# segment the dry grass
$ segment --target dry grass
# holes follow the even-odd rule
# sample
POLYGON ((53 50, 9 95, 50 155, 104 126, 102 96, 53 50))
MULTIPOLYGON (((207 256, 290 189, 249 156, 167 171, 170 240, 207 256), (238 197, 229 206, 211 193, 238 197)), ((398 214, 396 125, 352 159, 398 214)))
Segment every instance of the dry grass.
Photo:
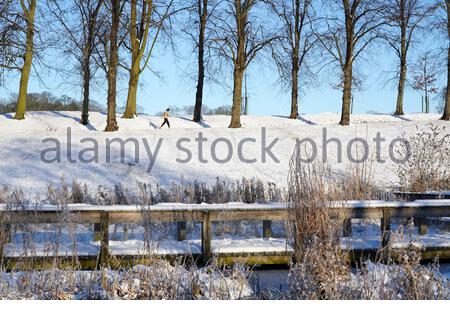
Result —
POLYGON ((418 192, 450 190, 450 135, 446 127, 430 126, 428 130, 421 131, 407 138, 409 145, 404 141, 396 151, 398 160, 408 158, 406 162, 399 164, 397 168, 397 173, 402 191, 418 192))
POLYGON ((7 299, 50 299, 54 300, 79 299, 115 299, 138 300, 150 299, 155 300, 196 299, 220 299, 225 300, 246 298, 252 294, 248 281, 248 270, 237 265, 227 270, 223 270, 213 267, 199 269, 195 268, 189 269, 182 265, 172 265, 162 260, 156 260, 150 265, 145 266, 140 265, 124 270, 112 270, 104 269, 97 271, 88 271, 52 269, 38 272, 0 273, 0 298, 7 299))
MULTIPOLYGON (((291 267, 288 281, 289 289, 284 298, 293 299, 450 299, 450 284, 438 271, 436 264, 429 268, 420 265, 420 255, 412 248, 405 249, 398 264, 385 265, 368 261, 361 261, 362 268, 352 272, 348 253, 343 252, 340 240, 342 219, 328 209, 330 201, 339 200, 353 200, 378 199, 382 194, 370 183, 371 179, 370 172, 364 164, 351 170, 346 174, 337 176, 320 162, 304 164, 301 160, 298 149, 291 159, 289 178, 289 208, 292 224, 290 229, 294 240, 295 262, 291 267)), ((384 256, 385 261, 393 261, 388 257, 384 256)), ((383 247, 380 251, 390 253, 383 247)))

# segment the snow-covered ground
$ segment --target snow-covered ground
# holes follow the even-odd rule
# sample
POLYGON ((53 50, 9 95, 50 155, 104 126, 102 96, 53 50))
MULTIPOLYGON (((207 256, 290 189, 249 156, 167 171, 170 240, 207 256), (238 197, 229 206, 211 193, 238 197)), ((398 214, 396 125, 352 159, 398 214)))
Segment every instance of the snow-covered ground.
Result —
MULTIPOLYGON (((114 133, 104 133, 105 114, 91 113, 89 127, 79 124, 80 113, 74 112, 29 112, 25 121, 14 121, 11 114, 0 114, 0 183, 23 189, 29 194, 42 193, 48 184, 59 185, 63 177, 69 184, 73 178, 95 189, 98 185, 111 186, 120 183, 132 190, 138 181, 164 185, 184 179, 188 181, 214 182, 217 177, 233 180, 255 177, 264 181, 276 183, 280 187, 286 186, 289 162, 297 139, 311 138, 317 145, 318 157, 322 157, 323 129, 327 129, 327 139, 336 138, 342 141, 343 163, 337 163, 337 143, 330 142, 327 148, 327 162, 336 173, 349 167, 346 153, 348 142, 357 136, 368 141, 370 156, 374 156, 376 145, 373 141, 378 131, 386 141, 381 144, 381 156, 385 163, 373 162, 374 177, 379 184, 394 185, 397 180, 394 170, 394 163, 389 157, 389 143, 404 132, 408 135, 433 125, 445 126, 437 114, 416 114, 397 117, 390 115, 352 115, 352 126, 344 127, 338 126, 339 114, 302 115, 298 121, 276 116, 242 116, 243 127, 239 129, 227 129, 230 119, 226 116, 207 116, 202 124, 194 123, 187 118, 171 118, 172 129, 157 129, 162 122, 159 117, 145 116, 130 120, 118 117, 119 131, 114 133), (106 161, 106 142, 108 138, 137 139, 139 150, 139 163, 135 157, 134 144, 127 142, 125 149, 125 162, 121 162, 119 143, 111 143, 111 164, 106 161), (61 148, 60 163, 46 163, 41 160, 41 154, 46 148, 55 148, 55 142, 42 140, 49 139, 59 139, 61 148), (80 163, 78 157, 81 151, 92 148, 94 143, 83 139, 95 139, 98 143, 98 160, 94 163, 80 163), (218 139, 228 139, 233 153, 228 162, 220 163, 213 158, 211 147, 215 147, 215 157, 220 160, 227 159, 227 142, 218 139), (238 157, 239 142, 242 142, 242 158, 253 160, 248 164, 238 157), (199 134, 204 135, 203 150, 199 153, 198 142, 199 134), (273 157, 262 149, 278 139, 271 150, 273 157), (183 160, 188 157, 187 148, 193 157, 186 163, 180 163, 176 158, 183 160), (67 144, 67 128, 71 131, 71 148, 67 144), (155 161, 150 174, 148 170, 152 156, 155 161), (198 159, 201 152, 204 159, 198 159), (67 154, 69 148, 72 154, 67 154), (247 138, 255 140, 242 140, 247 138)), ((82 154, 84 159, 92 158, 93 153, 88 151, 82 154)), ((46 159, 54 158, 55 152, 47 152, 46 159)))

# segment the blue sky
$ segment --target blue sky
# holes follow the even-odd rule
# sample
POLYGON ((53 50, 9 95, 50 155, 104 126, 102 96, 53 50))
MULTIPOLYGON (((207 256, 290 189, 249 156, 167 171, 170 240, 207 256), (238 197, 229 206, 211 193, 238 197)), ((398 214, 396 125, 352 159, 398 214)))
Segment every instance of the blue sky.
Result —
MULTIPOLYGON (((151 61, 151 68, 159 73, 164 80, 159 79, 153 72, 145 71, 141 78, 141 86, 138 92, 138 104, 146 113, 153 114, 159 112, 168 106, 180 106, 193 105, 195 100, 195 80, 190 81, 190 76, 195 75, 195 58, 189 45, 183 43, 179 46, 177 54, 182 57, 175 58, 171 50, 166 48, 159 48, 151 61)), ((356 61, 364 77, 364 90, 360 92, 355 92, 354 113, 365 113, 369 110, 384 113, 392 112, 395 108, 396 98, 395 84, 385 85, 385 72, 394 69, 395 56, 385 46, 376 51, 370 65, 363 60, 356 61)), ((276 84, 278 74, 272 65, 262 66, 255 64, 248 69, 248 79, 250 114, 257 115, 288 115, 290 108, 290 93, 276 84)), ((326 112, 339 112, 341 107, 341 92, 331 88, 329 70, 324 70, 319 74, 316 85, 306 89, 300 100, 300 112, 308 114, 326 112)), ((64 94, 81 100, 81 88, 64 85, 61 77, 51 73, 41 73, 42 82, 37 79, 35 69, 30 80, 29 92, 49 91, 57 95, 64 94)), ((223 86, 213 85, 207 83, 205 87, 204 104, 210 107, 214 107, 231 104, 231 90, 223 86)), ((421 112, 421 94, 408 88, 405 97, 405 113, 421 112)), ((0 87, 0 98, 4 98, 17 91, 19 75, 7 77, 5 87, 0 87)), ((92 92, 92 98, 102 104, 106 105, 106 82, 99 88, 94 88, 92 92)), ((125 77, 119 82, 118 105, 124 107, 126 96, 126 89, 127 81, 125 77)), ((411 59, 425 48, 430 48, 430 44, 420 43, 411 53, 411 59)), ((68 61, 62 61, 57 57, 53 57, 54 64, 64 65, 68 61)), ((232 84, 231 73, 229 69, 228 77, 224 79, 224 83, 232 84)), ((433 112, 438 100, 432 98, 431 103, 433 112)), ((440 41, 430 39, 431 45, 441 45, 440 41)), ((441 75, 438 83, 440 88, 445 86, 441 75)), ((75 75, 71 81, 79 81, 75 75)), ((36 71, 41 72, 39 66, 36 71)))

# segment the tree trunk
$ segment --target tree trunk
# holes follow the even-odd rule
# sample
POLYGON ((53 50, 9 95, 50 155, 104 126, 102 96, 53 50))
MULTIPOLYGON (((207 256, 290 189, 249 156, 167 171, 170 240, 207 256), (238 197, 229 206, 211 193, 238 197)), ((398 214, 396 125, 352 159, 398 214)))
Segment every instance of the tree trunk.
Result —
POLYGON ((343 90, 342 107, 342 111, 341 116, 340 125, 344 126, 348 126, 350 123, 350 109, 352 94, 352 67, 351 63, 347 63, 349 64, 345 67, 344 76, 344 85, 343 90))
MULTIPOLYGON (((450 119, 450 47, 448 48, 447 67, 447 85, 445 102, 444 111, 443 115, 441 119, 442 120, 444 120, 449 121, 450 119)), ((450 31, 449 33, 449 38, 450 36, 450 31)), ((446 2, 449 3, 449 2, 450 1, 446 2)))
POLYGON ((205 71, 204 68, 204 56, 205 36, 205 32, 208 12, 207 9, 208 4, 208 0, 203 0, 203 7, 199 0, 198 4, 200 23, 199 37, 198 48, 198 75, 196 93, 196 97, 194 110, 193 121, 196 122, 201 122, 201 116, 203 100, 203 92, 205 71))
POLYGON ((300 1, 296 0, 294 6, 295 4, 294 23, 294 31, 293 29, 294 37, 294 42, 292 60, 292 76, 291 99, 291 108, 290 119, 297 119, 298 115, 298 97, 299 83, 298 79, 299 69, 299 61, 300 39, 301 32, 300 23, 300 1))
MULTIPOLYGON (((202 61, 199 60, 199 71, 198 76, 196 92, 196 97, 194 109, 193 121, 198 123, 201 122, 202 106, 203 97, 204 75, 204 67, 203 58, 202 56, 202 61)), ((199 58, 200 60, 200 55, 199 53, 199 58)))
POLYGON ((343 86, 342 109, 341 116, 340 125, 344 126, 348 126, 350 123, 350 119, 352 92, 352 88, 353 76, 352 72, 353 64, 354 33, 354 18, 351 13, 350 7, 350 3, 344 0, 345 18, 346 44, 345 63, 343 67, 343 71, 344 81, 343 86))
POLYGON ((82 112, 81 123, 86 126, 89 122, 88 117, 89 119, 89 109, 90 87, 90 77, 91 79, 90 63, 88 55, 90 54, 86 53, 83 63, 83 99, 82 112))
MULTIPOLYGON (((131 119, 136 116, 137 90, 138 83, 140 70, 140 63, 139 54, 141 43, 137 36, 138 31, 137 20, 137 0, 131 0, 131 11, 130 32, 131 54, 131 67, 129 71, 129 80, 128 93, 125 112, 122 117, 131 119)), ((145 11, 145 4, 142 8, 142 19, 144 19, 145 11)), ((140 32, 144 26, 141 26, 140 32)), ((146 20, 141 20, 144 22, 146 20)))
POLYGON ((84 55, 82 64, 83 80, 83 100, 81 122, 84 126, 85 125, 89 124, 89 113, 90 91, 91 70, 90 66, 92 53, 94 44, 95 33, 98 15, 101 8, 103 4, 103 0, 102 0, 97 3, 97 7, 94 11, 89 13, 89 17, 87 31, 87 37, 84 50, 84 55))
POLYGON ((246 48, 247 32, 246 28, 248 20, 248 12, 245 6, 250 4, 241 4, 241 1, 235 1, 235 13, 237 37, 237 47, 236 58, 234 61, 233 103, 232 108, 231 122, 228 128, 240 128, 241 126, 240 120, 242 103, 242 90, 244 74, 247 62, 246 60, 247 56, 246 48))
POLYGON ((108 74, 107 73, 108 83, 107 113, 107 124, 105 130, 108 132, 117 131, 118 127, 116 117, 116 96, 118 55, 118 51, 117 42, 120 19, 120 0, 113 0, 111 9, 112 13, 112 21, 110 35, 110 50, 108 74))
POLYGON ((404 92, 406 80, 406 76, 407 70, 406 61, 402 61, 401 63, 400 70, 400 75, 398 87, 397 101, 396 106, 396 110, 395 115, 399 116, 404 115, 403 105, 404 97, 404 92))
MULTIPOLYGON (((447 82, 446 97, 445 102, 444 113, 441 119, 442 120, 444 120, 449 121, 450 119, 450 44, 448 48, 447 65, 447 82)), ((450 0, 446 0, 447 22, 447 26, 448 36, 450 40, 450 0)))
POLYGON ((298 84, 298 74, 299 72, 298 63, 297 59, 294 58, 293 65, 292 74, 292 78, 291 99, 291 113, 289 118, 292 119, 297 119, 298 115, 298 89, 299 91, 298 84))
POLYGON ((405 1, 401 0, 399 3, 400 15, 400 19, 399 24, 401 33, 400 46, 401 44, 400 53, 400 72, 397 97, 396 110, 394 114, 399 116, 404 115, 403 107, 404 97, 404 91, 406 79, 407 68, 407 64, 406 60, 407 52, 406 33, 407 23, 405 15, 405 1))
POLYGON ((242 100, 242 89, 244 72, 239 67, 235 67, 234 74, 233 98, 233 104, 232 109, 231 122, 228 128, 240 128, 241 126, 240 120, 242 100))
POLYGON ((123 118, 127 118, 130 119, 135 118, 136 115, 137 117, 137 94, 139 78, 140 68, 140 62, 139 64, 135 64, 130 70, 130 77, 129 81, 127 101, 125 113, 124 112, 123 118))
POLYGON ((32 0, 29 7, 28 12, 24 12, 27 21, 26 38, 26 49, 24 57, 24 64, 21 71, 21 75, 20 84, 15 116, 14 119, 21 120, 25 118, 28 87, 29 78, 32 64, 34 45, 34 40, 35 28, 34 24, 36 5, 36 0, 32 0))

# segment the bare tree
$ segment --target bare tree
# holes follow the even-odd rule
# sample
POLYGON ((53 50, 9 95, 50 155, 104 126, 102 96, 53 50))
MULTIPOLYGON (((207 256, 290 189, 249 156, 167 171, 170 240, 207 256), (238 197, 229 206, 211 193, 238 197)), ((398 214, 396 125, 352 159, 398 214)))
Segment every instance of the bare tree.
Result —
POLYGON ((119 48, 120 44, 119 37, 119 31, 121 18, 125 5, 126 1, 116 0, 109 0, 109 7, 111 18, 111 24, 109 28, 109 38, 108 42, 109 50, 108 55, 106 60, 107 64, 107 79, 108 83, 107 104, 107 123, 105 129, 108 132, 116 131, 119 129, 116 118, 116 106, 117 84, 117 69, 119 62, 119 48))
POLYGON ((256 14, 258 12, 257 5, 265 1, 259 0, 224 0, 225 7, 223 12, 214 19, 214 24, 213 28, 216 35, 213 39, 214 43, 212 47, 219 52, 220 55, 232 63, 234 71, 233 74, 233 98, 230 128, 238 128, 242 126, 240 121, 242 101, 242 91, 244 74, 249 65, 258 55, 261 51, 275 40, 277 36, 267 35, 266 21, 261 21, 256 14))
POLYGON ((196 95, 193 116, 193 122, 201 122, 203 101, 203 97, 205 74, 205 54, 206 32, 207 25, 210 15, 209 7, 211 4, 211 0, 194 0, 195 4, 192 11, 196 12, 194 13, 197 24, 197 39, 190 33, 189 33, 194 41, 197 49, 197 65, 198 69, 197 78, 196 95))
POLYGON ((35 17, 36 13, 36 0, 31 0, 9 1, 2 1, 1 13, 0 36, 1 34, 0 64, 0 68, 9 70, 18 71, 21 75, 15 115, 14 119, 21 120, 25 118, 28 86, 35 50, 35 46, 34 39, 36 31, 35 17))
POLYGON ((196 90, 196 97, 195 101, 194 110, 193 121, 197 122, 201 122, 201 114, 203 102, 203 92, 205 73, 204 59, 205 43, 205 37, 206 27, 208 19, 208 8, 209 0, 197 0, 197 12, 199 21, 198 26, 198 41, 197 45, 198 53, 198 74, 196 90))
POLYGON ((176 12, 171 10, 175 1, 172 0, 165 2, 158 7, 155 1, 151 0, 140 0, 140 6, 137 0, 131 0, 130 5, 130 20, 128 25, 129 43, 124 42, 124 46, 127 48, 131 55, 131 64, 129 67, 125 66, 129 73, 129 83, 126 107, 123 118, 134 118, 137 114, 137 94, 139 78, 143 71, 147 68, 157 40, 160 34, 163 29, 165 20, 176 12), (163 11, 161 14, 159 11, 163 11))
POLYGON ((13 45, 18 35, 16 23, 11 23, 12 19, 11 18, 12 0, 0 0, 0 70, 3 81, 6 72, 10 70, 21 70, 16 64, 16 56, 13 45))
POLYGON ((444 2, 442 5, 444 8, 446 15, 446 22, 445 27, 446 25, 447 41, 447 47, 448 45, 447 54, 447 85, 446 90, 445 105, 443 115, 441 119, 444 120, 449 121, 450 119, 450 0, 441 0, 444 2))
POLYGON ((323 48, 327 52, 331 58, 330 63, 337 63, 343 79, 342 92, 343 90, 342 105, 342 109, 340 125, 350 125, 350 108, 352 95, 354 64, 357 59, 365 52, 375 40, 380 38, 380 28, 386 22, 383 18, 383 5, 382 1, 376 0, 330 0, 330 5, 327 9, 330 13, 325 22, 325 31, 321 33, 319 38, 323 48))
POLYGON ((438 93, 438 89, 436 85, 438 69, 439 67, 437 61, 438 61, 437 57, 430 52, 426 52, 419 57, 417 61, 413 65, 413 71, 412 69, 413 76, 412 89, 423 92, 423 96, 425 108, 425 113, 429 113, 430 111, 429 94, 434 94, 438 93))
POLYGON ((403 103, 404 99, 404 94, 407 77, 408 55, 413 42, 415 33, 420 29, 421 24, 433 9, 433 7, 428 5, 422 0, 397 0, 393 1, 387 1, 385 8, 387 21, 387 26, 384 38, 395 53, 399 60, 397 77, 398 81, 397 98, 395 115, 404 115, 403 103))
POLYGON ((312 0, 272 0, 271 5, 272 9, 280 20, 282 25, 279 39, 273 47, 273 54, 282 82, 287 83, 291 90, 291 106, 290 119, 297 119, 298 115, 298 97, 300 88, 299 81, 300 73, 304 67, 307 72, 306 58, 317 42, 317 38, 312 30, 312 25, 314 18, 312 0))
POLYGON ((212 51, 209 50, 211 41, 214 36, 211 20, 215 18, 216 11, 221 5, 222 0, 190 0, 183 20, 180 24, 182 33, 186 35, 187 40, 193 44, 193 50, 196 54, 196 71, 195 75, 196 85, 195 103, 192 112, 194 122, 201 122, 202 114, 204 114, 203 97, 205 80, 215 81, 215 66, 212 51))
POLYGON ((48 7, 58 26, 56 31, 63 45, 64 52, 76 60, 78 66, 81 71, 83 99, 81 123, 86 126, 89 122, 90 87, 92 79, 95 73, 93 66, 92 56, 94 51, 94 47, 98 44, 98 32, 100 23, 99 16, 105 0, 75 0, 68 3, 57 0, 47 0, 48 7))

